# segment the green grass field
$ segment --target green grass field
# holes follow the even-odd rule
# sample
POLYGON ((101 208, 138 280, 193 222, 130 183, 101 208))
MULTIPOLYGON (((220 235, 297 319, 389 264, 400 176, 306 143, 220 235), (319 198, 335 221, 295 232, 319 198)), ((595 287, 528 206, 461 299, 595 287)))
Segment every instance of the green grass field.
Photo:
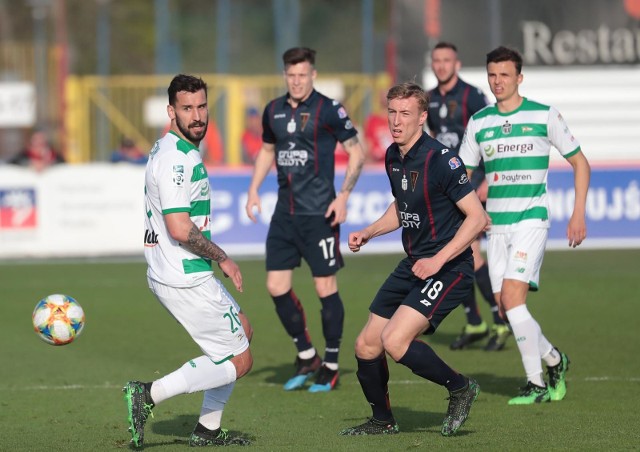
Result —
MULTIPOLYGON (((341 293, 346 305, 345 331, 341 359, 341 383, 332 393, 285 392, 280 387, 292 373, 295 350, 279 322, 264 285, 263 261, 239 261, 244 276, 245 292, 236 296, 256 330, 252 346, 255 363, 251 373, 239 381, 225 412, 222 425, 255 439, 251 450, 384 450, 455 449, 494 450, 638 450, 640 446, 640 372, 638 319, 640 312, 640 250, 616 251, 547 252, 541 278, 541 291, 530 296, 529 308, 542 325, 545 335, 570 356, 569 391, 565 401, 535 406, 511 407, 506 402, 524 382, 521 362, 512 338, 503 352, 487 353, 479 348, 455 352, 447 348, 464 323, 463 310, 457 309, 428 341, 449 364, 478 380, 482 390, 467 422, 458 435, 446 439, 439 434, 447 403, 447 390, 414 376, 409 370, 390 361, 390 396, 402 433, 388 437, 338 437, 338 430, 364 421, 371 413, 357 382, 353 342, 365 320, 370 299, 400 257, 392 255, 347 256, 347 266, 339 275, 341 293)), ((200 352, 179 325, 174 322, 147 289, 144 263, 64 263, 0 264, 0 282, 2 306, 0 385, 0 451, 94 451, 128 449, 129 438, 121 386, 129 379, 152 380, 172 371, 200 352), (78 299, 87 316, 85 330, 75 343, 57 348, 40 341, 32 329, 30 315, 37 301, 49 293, 66 293, 78 299)), ((199 417, 201 393, 172 398, 156 408, 146 430, 146 448, 154 451, 185 450, 187 437, 199 417)), ((320 308, 306 267, 295 273, 295 288, 306 309, 309 328, 316 345, 323 350, 319 314, 320 308)), ((481 309, 488 320, 488 306, 482 302, 481 309)))

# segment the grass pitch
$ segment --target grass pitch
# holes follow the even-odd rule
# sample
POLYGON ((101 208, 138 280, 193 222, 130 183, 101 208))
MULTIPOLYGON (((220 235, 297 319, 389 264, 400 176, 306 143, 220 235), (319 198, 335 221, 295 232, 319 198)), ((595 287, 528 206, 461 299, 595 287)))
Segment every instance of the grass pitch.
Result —
MULTIPOLYGON (((638 273, 640 250, 547 252, 539 292, 530 295, 529 308, 542 325, 545 335, 571 357, 568 394, 565 401, 526 407, 507 406, 507 401, 524 382, 522 365, 512 337, 504 352, 485 353, 480 345, 469 350, 452 352, 447 348, 465 323, 461 308, 448 317, 434 336, 425 338, 450 365, 480 381, 481 393, 464 427, 455 437, 445 438, 438 433, 447 407, 446 390, 414 376, 409 370, 390 360, 390 397, 402 433, 386 437, 339 437, 338 430, 364 421, 371 413, 357 382, 353 343, 366 318, 368 305, 378 287, 400 258, 396 255, 347 256, 347 266, 339 273, 340 293, 346 305, 345 331, 341 356, 341 383, 332 393, 284 392, 281 386, 292 373, 295 350, 279 322, 264 286, 265 274, 263 261, 239 261, 245 280, 244 294, 230 288, 251 320, 255 331, 252 347, 255 363, 251 373, 239 381, 223 417, 223 426, 255 439, 251 450, 407 450, 420 449, 529 450, 637 450, 640 446, 640 360, 637 356, 640 334, 637 326, 640 309, 638 273)), ((177 368, 200 352, 179 325, 171 319, 146 287, 145 264, 140 262, 118 263, 56 263, 0 264, 0 280, 2 307, 0 386, 0 451, 95 451, 128 449, 129 437, 121 387, 128 379, 153 380, 177 368), (49 293, 66 293, 78 299, 88 317, 82 335, 71 345, 55 348, 39 340, 31 327, 30 315, 37 301, 49 293)), ((145 448, 156 451, 184 450, 200 410, 201 393, 176 397, 158 405, 146 427, 145 448)), ((318 301, 306 266, 295 271, 294 286, 305 307, 310 331, 316 346, 323 350, 318 301)), ((490 320, 487 304, 480 302, 485 319, 490 320)))

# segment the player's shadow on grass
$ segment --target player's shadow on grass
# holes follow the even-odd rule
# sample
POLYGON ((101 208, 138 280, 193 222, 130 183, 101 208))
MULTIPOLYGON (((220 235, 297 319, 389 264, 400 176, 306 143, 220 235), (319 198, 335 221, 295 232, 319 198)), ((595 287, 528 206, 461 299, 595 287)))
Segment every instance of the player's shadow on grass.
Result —
MULTIPOLYGON (((460 333, 447 333, 439 331, 432 335, 424 335, 417 337, 420 339, 435 346, 449 349, 451 344, 460 336, 460 333)), ((489 340, 490 335, 487 336, 465 347, 462 351, 468 350, 479 351, 483 351, 489 340)), ((507 342, 505 346, 500 352, 517 349, 517 346, 511 337, 507 342)), ((499 353, 495 351, 491 351, 487 353, 499 353)))
MULTIPOLYGON (((393 412, 394 416, 400 428, 400 432, 411 433, 425 433, 429 434, 440 435, 442 425, 446 412, 446 405, 444 405, 442 412, 429 411, 400 406, 393 406, 393 412)), ((358 418, 346 418, 344 424, 349 425, 351 424, 356 425, 364 421, 364 419, 358 418)), ((456 433, 456 437, 474 433, 475 431, 467 429, 465 425, 460 431, 456 433)))
MULTIPOLYGON (((421 339, 428 343, 440 346, 445 346, 449 349, 449 345, 456 340, 460 333, 449 333, 437 331, 432 335, 424 335, 417 338, 421 339)), ((481 349, 486 343, 488 336, 486 338, 474 343, 469 347, 481 349)))
POLYGON ((481 389, 481 394, 491 394, 500 395, 508 397, 514 397, 517 395, 519 388, 525 384, 524 377, 504 376, 486 373, 475 373, 471 371, 467 373, 477 380, 481 389))
MULTIPOLYGON (((189 438, 193 429, 198 422, 198 415, 189 415, 183 414, 165 419, 152 422, 149 426, 154 434, 168 436, 180 437, 175 438, 170 441, 156 442, 149 440, 145 441, 144 446, 145 449, 153 447, 164 446, 172 444, 183 444, 188 447, 189 438)), ((234 436, 240 436, 255 442, 255 437, 249 434, 235 430, 228 430, 234 436)))
MULTIPOLYGON (((296 369, 292 362, 291 364, 283 364, 268 366, 262 366, 257 369, 255 365, 250 374, 252 378, 260 377, 266 383, 282 386, 291 378, 294 376, 296 369)), ((341 379, 354 372, 352 369, 343 369, 341 366, 340 371, 340 377, 341 379)), ((315 382, 315 377, 312 376, 306 381, 311 382, 315 382)))
POLYGON ((437 428, 439 432, 442 422, 444 418, 445 412, 439 412, 424 410, 417 410, 412 408, 400 406, 394 406, 393 411, 395 418, 399 425, 401 432, 425 432, 437 428))

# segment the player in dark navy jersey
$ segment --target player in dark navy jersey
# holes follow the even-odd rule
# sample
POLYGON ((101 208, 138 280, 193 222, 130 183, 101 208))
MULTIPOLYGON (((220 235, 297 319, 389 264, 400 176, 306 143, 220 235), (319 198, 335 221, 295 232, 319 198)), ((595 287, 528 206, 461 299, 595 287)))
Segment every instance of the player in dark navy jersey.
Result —
POLYGON ((457 57, 457 49, 455 45, 447 42, 439 42, 434 48, 431 55, 431 68, 438 82, 438 86, 429 91, 429 101, 427 125, 433 137, 457 153, 467 124, 471 116, 483 108, 489 103, 483 92, 478 88, 467 83, 460 78, 458 74, 462 64, 457 57))
MULTIPOLYGON (((455 44, 440 41, 434 48, 431 54, 431 68, 437 80, 437 86, 429 91, 429 103, 427 123, 431 135, 457 153, 467 124, 471 116, 488 104, 488 100, 481 90, 463 81, 458 75, 461 65, 455 44)), ((475 281, 483 297, 491 307, 494 324, 491 328, 491 336, 484 349, 488 351, 497 351, 502 349, 511 332, 505 321, 500 318, 499 311, 492 291, 487 264, 480 250, 480 237, 472 245, 474 264, 475 281)), ((474 342, 481 340, 489 334, 489 327, 480 314, 476 300, 475 289, 472 289, 463 302, 467 323, 460 334, 449 347, 454 350, 462 349, 474 342)), ((484 178, 484 165, 482 161, 478 173, 474 171, 471 180, 482 202, 486 201, 487 184, 484 178)))
POLYGON ((318 371, 316 382, 308 390, 312 392, 325 392, 334 388, 338 380, 338 356, 344 321, 344 307, 338 291, 336 273, 344 264, 339 250, 340 226, 346 219, 348 198, 361 172, 365 156, 357 137, 357 133, 343 105, 314 90, 313 83, 316 77, 314 50, 306 48, 291 48, 283 54, 285 80, 288 93, 268 103, 263 112, 263 143, 256 159, 253 177, 249 187, 246 208, 247 215, 255 222, 254 210, 262 211, 258 190, 275 161, 278 181, 278 200, 270 225, 266 245, 267 288, 274 301, 277 313, 286 331, 292 338, 298 351, 295 375, 285 383, 284 390, 291 390, 303 387, 307 379, 318 371), (292 289, 293 268, 300 266, 302 258, 309 264, 314 280, 316 292, 322 304, 322 326, 326 344, 324 360, 318 355, 307 330, 305 315, 302 305, 292 289), (342 144, 349 157, 343 184, 337 195, 334 188, 335 150, 338 141, 342 144))
POLYGON ((363 424, 343 430, 341 435, 387 434, 399 432, 399 428, 391 411, 387 385, 389 377, 386 355, 411 369, 413 373, 444 387, 449 391, 449 405, 441 431, 444 436, 452 435, 463 425, 479 392, 478 382, 454 370, 438 357, 431 347, 417 338, 423 334, 433 334, 444 318, 461 303, 473 284, 473 265, 470 245, 487 224, 487 216, 466 175, 466 169, 455 153, 422 131, 427 117, 428 94, 417 84, 406 83, 392 87, 388 93, 388 124, 394 143, 386 150, 385 165, 395 200, 380 219, 361 230, 349 234, 349 247, 354 253, 374 238, 402 227, 402 241, 406 255, 382 285, 371 304, 368 321, 356 340, 355 348, 358 367, 357 376, 366 398, 372 408, 372 417, 363 424))

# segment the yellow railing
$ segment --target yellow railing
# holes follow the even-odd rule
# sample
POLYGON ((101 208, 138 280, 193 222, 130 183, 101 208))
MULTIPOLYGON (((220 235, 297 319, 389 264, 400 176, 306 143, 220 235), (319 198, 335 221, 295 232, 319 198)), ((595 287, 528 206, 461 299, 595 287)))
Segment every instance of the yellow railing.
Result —
MULTIPOLYGON (((133 138, 141 148, 148 150, 161 133, 162 127, 152 126, 145 122, 145 105, 148 99, 160 96, 166 100, 166 89, 170 81, 171 76, 154 76, 80 77, 72 76, 67 79, 66 90, 65 127, 67 160, 72 163, 109 159, 100 149, 114 149, 123 136, 133 138)), ((250 106, 261 110, 269 100, 285 93, 285 85, 281 76, 246 76, 202 75, 209 87, 210 119, 217 121, 223 135, 225 163, 231 165, 242 164, 241 136, 245 126, 245 110, 250 106)), ((378 97, 379 91, 388 87, 389 79, 385 73, 372 76, 359 74, 330 74, 318 78, 317 83, 320 92, 325 87, 338 90, 341 102, 345 105, 354 123, 360 127, 369 113, 379 108, 378 97)))

